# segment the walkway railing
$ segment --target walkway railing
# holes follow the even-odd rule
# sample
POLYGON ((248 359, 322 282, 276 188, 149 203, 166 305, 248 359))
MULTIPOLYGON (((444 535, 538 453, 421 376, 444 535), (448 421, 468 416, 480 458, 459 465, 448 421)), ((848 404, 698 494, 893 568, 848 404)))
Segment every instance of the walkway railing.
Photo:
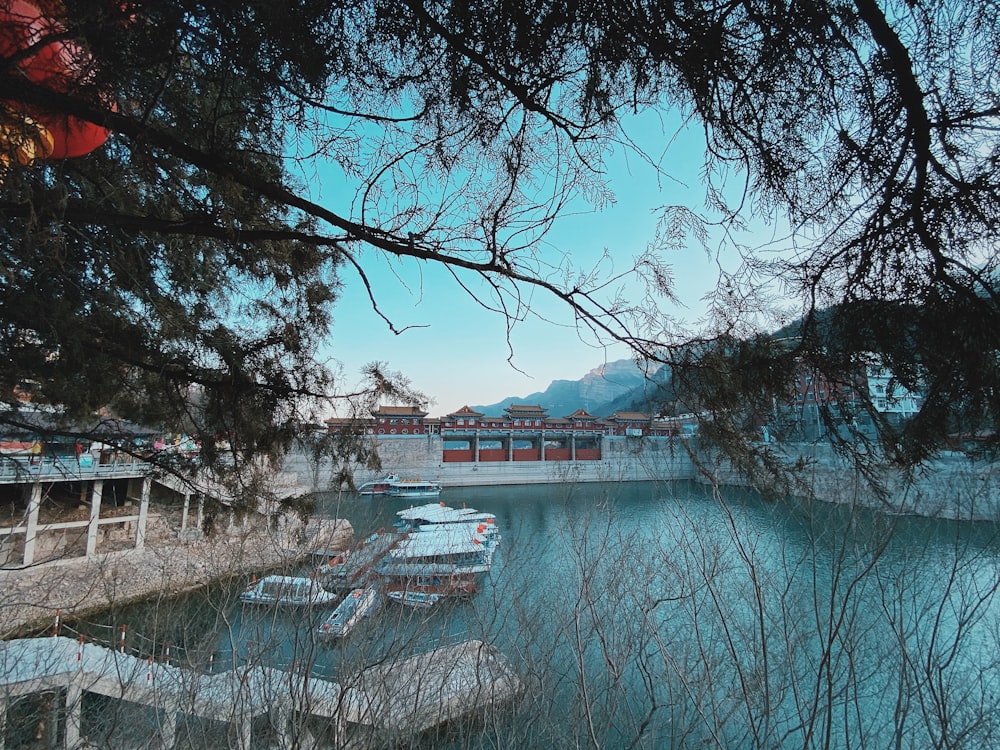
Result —
POLYGON ((61 456, 36 458, 4 456, 0 458, 0 484, 24 483, 31 481, 79 481, 99 479, 131 478, 145 476, 152 471, 152 464, 132 457, 117 458, 108 463, 96 463, 89 461, 80 461, 72 456, 61 456))

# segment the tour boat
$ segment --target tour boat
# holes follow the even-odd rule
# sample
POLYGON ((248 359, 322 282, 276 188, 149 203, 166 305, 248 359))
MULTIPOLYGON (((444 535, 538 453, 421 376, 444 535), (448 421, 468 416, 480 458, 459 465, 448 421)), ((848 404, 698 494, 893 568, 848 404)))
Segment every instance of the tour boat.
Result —
POLYGON ((443 597, 467 597, 475 594, 478 586, 475 574, 461 571, 454 566, 398 563, 394 565, 387 566, 381 571, 383 583, 387 591, 411 591, 437 594, 443 597))
POLYGON ((490 571, 494 549, 478 526, 469 524, 438 524, 432 530, 408 534, 382 558, 377 568, 379 576, 401 579, 409 578, 416 574, 430 574, 446 576, 484 573, 490 571))
POLYGON ((365 588, 359 588, 352 590, 319 627, 318 632, 319 636, 333 638, 346 636, 357 624, 378 605, 378 594, 375 586, 369 586, 365 588))
POLYGON ((326 590, 314 578, 271 575, 249 585, 239 597, 244 603, 286 606, 332 606, 340 596, 326 590))
POLYGON ((387 596, 392 600, 403 605, 417 608, 429 608, 436 604, 441 598, 439 594, 409 590, 395 590, 387 592, 387 596))
POLYGON ((357 490, 360 495, 378 495, 385 494, 390 487, 391 483, 399 481, 399 476, 393 473, 389 473, 384 478, 369 481, 362 484, 357 490))
POLYGON ((394 525, 403 532, 416 531, 434 531, 443 525, 460 523, 476 525, 479 532, 484 534, 488 543, 492 545, 498 544, 501 538, 495 514, 479 511, 473 508, 454 508, 441 503, 430 503, 398 511, 397 515, 400 520, 394 525))
POLYGON ((441 490, 440 482, 426 481, 418 479, 406 479, 390 482, 385 494, 389 496, 403 498, 422 498, 439 497, 441 490))

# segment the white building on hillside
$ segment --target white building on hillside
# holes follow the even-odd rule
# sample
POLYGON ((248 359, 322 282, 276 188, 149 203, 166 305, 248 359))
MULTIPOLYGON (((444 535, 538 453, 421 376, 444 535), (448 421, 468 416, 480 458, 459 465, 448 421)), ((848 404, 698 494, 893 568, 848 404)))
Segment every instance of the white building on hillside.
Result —
POLYGON ((910 417, 919 411, 921 403, 919 395, 912 392, 902 386, 889 369, 879 364, 870 364, 867 368, 867 381, 871 403, 879 413, 897 415, 901 417, 910 417))

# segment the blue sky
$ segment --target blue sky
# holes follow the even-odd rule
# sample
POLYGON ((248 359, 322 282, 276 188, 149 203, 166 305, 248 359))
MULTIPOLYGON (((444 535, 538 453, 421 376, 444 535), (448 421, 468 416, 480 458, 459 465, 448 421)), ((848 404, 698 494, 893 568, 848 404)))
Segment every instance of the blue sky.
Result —
MULTIPOLYGON (((408 376, 413 386, 431 398, 430 413, 438 417, 468 404, 485 404, 546 389, 553 379, 577 380, 606 361, 628 358, 631 352, 622 344, 604 345, 575 331, 569 308, 540 289, 533 294, 532 307, 539 316, 516 324, 510 335, 511 356, 507 342, 506 321, 499 314, 482 309, 443 269, 426 263, 404 262, 391 266, 373 253, 360 256, 384 311, 397 327, 415 326, 396 336, 372 310, 363 286, 350 271, 343 271, 344 290, 336 308, 330 355, 343 365, 346 385, 359 380, 362 366, 376 360, 408 376)), ((545 241, 555 256, 569 252, 575 265, 589 267, 600 259, 606 248, 610 256, 601 266, 609 275, 626 271, 654 238, 658 207, 676 203, 703 214, 704 187, 700 184, 701 144, 697 133, 663 146, 670 139, 657 120, 640 122, 644 140, 673 179, 666 180, 638 158, 619 155, 609 161, 609 184, 617 202, 599 212, 581 201, 558 222, 545 241)), ((718 274, 716 259, 696 244, 671 252, 666 258, 674 273, 676 293, 685 307, 665 307, 663 313, 693 322, 703 313, 702 297, 714 287, 718 274)))

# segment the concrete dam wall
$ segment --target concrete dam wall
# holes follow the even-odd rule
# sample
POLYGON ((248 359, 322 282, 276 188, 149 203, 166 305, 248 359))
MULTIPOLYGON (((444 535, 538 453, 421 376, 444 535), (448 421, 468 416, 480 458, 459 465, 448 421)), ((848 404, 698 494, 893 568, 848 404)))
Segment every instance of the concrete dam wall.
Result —
MULTIPOLYGON (((351 465, 355 483, 360 484, 392 471, 404 478, 419 478, 439 481, 446 487, 490 485, 543 484, 566 482, 605 482, 691 479, 696 469, 680 439, 603 437, 600 460, 490 461, 444 461, 441 436, 417 436, 374 439, 383 468, 380 472, 351 465)), ((328 489, 336 470, 332 465, 317 466, 302 453, 294 453, 285 458, 284 475, 293 477, 302 491, 317 491, 328 489)))

